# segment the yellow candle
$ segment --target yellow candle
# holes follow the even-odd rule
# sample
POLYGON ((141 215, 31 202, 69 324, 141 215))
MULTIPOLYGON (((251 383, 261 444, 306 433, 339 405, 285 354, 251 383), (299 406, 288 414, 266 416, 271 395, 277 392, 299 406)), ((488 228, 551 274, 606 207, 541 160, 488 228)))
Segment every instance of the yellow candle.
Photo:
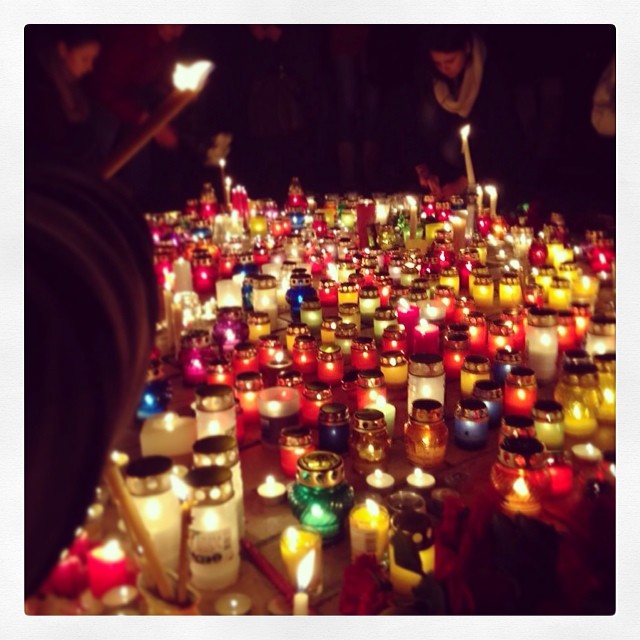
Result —
POLYGON ((366 499, 365 503, 357 505, 350 511, 349 521, 351 544, 351 556, 352 560, 363 554, 374 554, 379 563, 383 560, 388 546, 389 519, 389 512, 385 507, 370 499, 366 499))
MULTIPOLYGON (((423 576, 398 565, 395 560, 393 544, 389 544, 389 576, 394 592, 401 595, 413 596, 412 590, 419 584, 423 576)), ((423 573, 430 573, 434 571, 435 563, 435 545, 431 544, 425 548, 419 550, 419 555, 423 573)))
POLYGON ((573 300, 578 300, 593 301, 597 298, 599 291, 599 281, 596 277, 588 275, 583 275, 572 282, 572 296, 573 300))
POLYGON ((514 274, 505 274, 500 278, 499 289, 499 297, 500 305, 504 307, 513 307, 522 304, 522 290, 518 276, 514 274))
POLYGON ((471 294, 478 307, 485 308, 493 306, 494 292, 494 283, 491 276, 475 276, 473 284, 471 286, 471 294))
POLYGON ((459 295, 460 285, 460 281, 459 274, 456 268, 449 268, 443 270, 440 275, 440 284, 444 286, 449 286, 453 288, 456 296, 459 295))
POLYGON ((565 407, 564 417, 565 431, 569 435, 578 437, 590 435, 595 431, 598 425, 595 410, 579 401, 575 401, 567 408, 565 407))
POLYGON ((532 270, 534 277, 535 284, 536 284, 542 288, 544 293, 544 299, 547 300, 549 291, 553 278, 555 275, 555 269, 552 267, 541 267, 541 268, 532 270))
POLYGON ((574 262, 565 262, 557 266, 558 276, 568 279, 572 283, 576 282, 579 278, 581 274, 581 268, 574 262))
MULTIPOLYGON (((460 383, 462 397, 471 397, 475 383, 481 380, 489 380, 492 378, 489 370, 485 372, 473 372, 467 369, 463 366, 461 370, 460 383)), ((487 361, 487 369, 489 368, 487 361)))
POLYGON ((556 267, 556 257, 559 251, 560 253, 564 248, 564 244, 559 242, 551 242, 547 244, 547 255, 546 264, 552 266, 556 267))
POLYGON ((572 301, 571 292, 571 283, 567 278, 554 277, 548 292, 548 305, 551 309, 560 310, 565 310, 569 309, 572 301))
POLYGON ((402 351, 386 351, 381 354, 380 359, 380 369, 384 375, 385 384, 389 387, 406 387, 408 379, 408 362, 402 351))
POLYGON ((289 527, 283 531, 280 541, 280 549, 282 558, 288 578, 293 585, 297 585, 297 575, 300 564, 309 553, 315 551, 314 562, 311 580, 307 588, 308 592, 314 595, 319 595, 322 591, 323 585, 322 562, 322 538, 319 533, 311 529, 299 525, 289 527))
POLYGON ((569 262, 573 261, 574 256, 573 251, 570 247, 565 247, 564 245, 560 245, 558 249, 555 250, 553 257, 553 265, 557 270, 560 265, 569 262))
POLYGON ((255 215, 249 219, 249 228, 251 236, 266 235, 267 231, 267 219, 262 215, 255 215))
POLYGON ((334 317, 325 318, 322 323, 321 328, 321 342, 329 344, 333 343, 335 340, 335 332, 337 327, 343 320, 338 316, 332 316, 334 317))

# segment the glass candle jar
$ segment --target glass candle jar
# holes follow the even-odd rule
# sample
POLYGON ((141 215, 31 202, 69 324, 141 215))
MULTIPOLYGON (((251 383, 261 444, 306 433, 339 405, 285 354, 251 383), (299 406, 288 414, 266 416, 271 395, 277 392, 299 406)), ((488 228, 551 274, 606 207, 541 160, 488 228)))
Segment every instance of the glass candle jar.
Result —
POLYGON ((340 384, 344 373, 344 357, 340 347, 335 344, 321 344, 318 349, 317 360, 317 376, 320 381, 333 386, 340 384))
POLYGON ((221 279, 216 282, 216 297, 219 308, 232 307, 242 308, 242 288, 241 284, 231 279, 221 279))
POLYGON ((205 384, 216 384, 225 385, 233 387, 235 378, 232 369, 231 362, 230 362, 223 358, 213 357, 205 360, 206 374, 205 384))
POLYGON ((468 322, 468 315, 476 310, 476 304, 473 298, 465 296, 457 296, 454 302, 454 307, 453 322, 460 323, 468 322))
POLYGON ((397 324, 390 324, 383 330, 381 344, 381 352, 396 350, 402 351, 403 353, 408 354, 408 343, 406 330, 401 326, 397 324))
POLYGON ((410 359, 408 369, 408 406, 407 411, 410 412, 414 402, 419 399, 430 399, 435 400, 444 405, 445 395, 445 374, 442 356, 435 354, 413 354, 410 359))
POLYGON ((357 284, 346 282, 342 282, 338 288, 338 305, 347 304, 353 304, 358 305, 359 299, 359 289, 357 284))
POLYGON ((487 408, 489 419, 489 429, 499 428, 502 419, 503 411, 503 392, 502 385, 493 380, 480 380, 475 383, 472 393, 472 397, 483 402, 487 408))
POLYGON ((543 289, 545 302, 547 301, 549 296, 549 292, 553 279, 556 274, 555 268, 552 266, 542 266, 535 269, 534 276, 534 282, 543 289))
POLYGON ((504 416, 501 423, 498 444, 503 442, 505 438, 535 438, 536 434, 534 420, 528 416, 510 414, 504 416))
POLYGON ((358 409, 364 409, 368 406, 376 403, 378 397, 382 396, 385 400, 387 397, 387 391, 384 377, 381 369, 371 369, 358 372, 356 392, 356 405, 358 409))
POLYGON ((363 286, 360 290, 359 299, 359 307, 362 320, 365 324, 370 326, 373 322, 375 313, 381 303, 378 287, 374 285, 363 286))
POLYGON ((590 436, 598 427, 597 417, 599 409, 602 402, 603 396, 598 384, 597 371, 596 365, 590 364, 571 365, 565 365, 560 379, 554 391, 554 399, 561 404, 564 412, 564 425, 565 433, 577 437, 583 437, 590 436))
POLYGON ((575 262, 570 261, 558 265, 557 270, 558 276, 569 280, 572 284, 578 280, 581 274, 581 269, 579 265, 575 262))
POLYGON ((589 275, 581 275, 581 276, 572 281, 572 300, 574 301, 585 302, 591 305, 594 304, 597 299, 599 291, 599 281, 597 277, 589 275))
POLYGON ((391 287, 393 283, 392 279, 388 275, 384 274, 377 273, 375 274, 373 284, 377 286, 380 298, 380 306, 389 306, 391 293, 391 287))
POLYGON ((258 274, 251 277, 253 288, 252 294, 253 310, 260 311, 268 313, 272 327, 276 327, 278 311, 277 292, 277 281, 275 277, 268 275, 258 274))
POLYGON ((302 303, 304 300, 317 298, 317 292, 311 285, 311 276, 305 271, 294 269, 290 279, 290 287, 287 291, 285 298, 289 306, 292 319, 296 321, 300 321, 300 311, 302 303))
MULTIPOLYGON (((473 288, 478 277, 483 277, 490 276, 491 272, 487 266, 475 266, 472 270, 469 276, 469 290, 471 294, 475 300, 475 296, 473 296, 473 288)), ((491 283, 493 287, 493 279, 491 283)))
POLYGON ((299 371, 291 370, 286 372, 278 374, 276 381, 276 386, 288 387, 294 389, 299 393, 301 400, 303 395, 304 385, 302 374, 299 371))
POLYGON ((369 337, 358 337, 353 339, 351 347, 351 365, 353 369, 360 370, 370 369, 378 367, 378 351, 374 339, 369 337))
POLYGON ((342 321, 339 316, 329 316, 324 319, 321 325, 321 331, 320 331, 322 343, 326 343, 329 344, 334 342, 335 338, 335 333, 338 326, 342 321))
POLYGON ((309 328, 312 334, 316 335, 320 333, 322 322, 322 314, 321 303, 316 299, 314 300, 306 300, 302 302, 300 314, 301 319, 301 323, 306 324, 309 328))
POLYGON ((573 310, 564 310, 558 312, 557 316, 558 324, 557 330, 558 334, 558 344, 559 352, 565 352, 576 348, 577 346, 576 319, 573 310))
POLYGON ((504 348, 497 350, 492 365, 492 376, 499 384, 504 385, 507 376, 514 367, 522 365, 522 354, 518 351, 514 351, 504 348))
POLYGON ((594 315, 590 320, 586 336, 585 349, 592 356, 616 351, 616 318, 604 315, 594 315))
POLYGON ((406 456, 411 464, 420 468, 433 468, 443 464, 448 440, 448 429, 444 420, 444 411, 442 403, 436 400, 422 398, 413 402, 404 431, 404 441, 406 456))
POLYGON ((564 416, 562 407, 559 403, 552 400, 538 400, 535 404, 532 411, 536 438, 545 445, 548 450, 562 450, 564 442, 564 416))
POLYGON ((549 492, 552 497, 557 497, 567 495, 573 490, 574 476, 574 471, 570 456, 567 452, 559 451, 547 451, 547 458, 548 472, 550 479, 550 483, 549 492))
POLYGON ((465 359, 469 352, 469 339, 467 334, 461 333, 446 334, 443 343, 443 361, 446 379, 449 380, 457 380, 460 378, 462 366, 465 359))
POLYGON ((330 307, 336 307, 338 304, 338 282, 328 279, 323 279, 320 283, 320 287, 318 291, 318 297, 323 308, 330 307))
POLYGON ((213 328, 213 337, 222 353, 230 353, 237 344, 248 339, 249 330, 248 326, 244 320, 244 313, 241 307, 223 307, 218 309, 218 315, 213 328))
POLYGON ((230 386, 214 384, 215 385, 202 385, 197 388, 195 393, 196 397, 195 406, 197 438, 200 439, 210 435, 236 435, 236 413, 234 392, 230 386))
POLYGON ((527 516, 533 516, 539 513, 541 508, 540 500, 547 495, 550 487, 550 480, 545 460, 544 445, 534 438, 506 438, 499 446, 498 460, 493 465, 491 471, 491 481, 495 489, 502 498, 502 509, 508 514, 522 513, 527 516))
POLYGON ((534 307, 542 307, 544 304, 544 292, 542 288, 536 284, 530 283, 525 286, 524 295, 524 302, 525 306, 534 307))
POLYGON ((309 326, 304 323, 298 322, 291 322, 287 328, 286 335, 286 342, 287 350, 291 353, 293 353, 295 341, 299 336, 310 336, 311 332, 309 326))
POLYGON ((321 382, 306 382, 303 387, 301 403, 301 416, 303 423, 311 428, 316 428, 321 407, 325 404, 331 401, 333 396, 331 388, 328 384, 321 382))
POLYGON ((616 420, 616 353, 596 354, 593 359, 596 367, 599 387, 602 394, 602 401, 598 410, 598 422, 601 424, 615 424, 616 420))
POLYGON ((419 271, 414 263, 406 263, 401 267, 400 280, 400 284, 406 287, 411 287, 414 280, 419 277, 419 271))
POLYGON ((505 415, 517 415, 529 417, 532 409, 537 399, 537 383, 534 369, 526 367, 518 366, 511 369, 506 378, 504 392, 504 411, 505 415))
POLYGON ((309 335, 300 335, 295 338, 292 355, 294 367, 304 375, 309 374, 316 374, 317 362, 318 346, 315 338, 309 335))
POLYGON ((295 478, 297 470, 297 461, 303 455, 312 451, 316 450, 311 431, 307 428, 296 426, 283 428, 279 440, 280 462, 281 468, 286 477, 295 478))
POLYGON ((460 291, 460 277, 458 271, 455 267, 449 267, 444 269, 440 272, 439 283, 444 286, 447 286, 452 288, 455 296, 459 295, 460 291))
POLYGON ((318 441, 320 449, 340 454, 348 452, 349 440, 350 420, 348 407, 341 403, 327 402, 320 409, 317 426, 318 430, 318 441))
POLYGON ((482 401, 472 398, 466 398, 458 401, 454 415, 454 438, 456 443, 460 448, 467 449, 478 449, 484 447, 487 441, 489 424, 489 415, 487 407, 482 401))
POLYGON ((518 274, 508 273, 503 273, 499 282, 499 301, 501 306, 506 307, 510 307, 517 306, 522 304, 522 290, 520 280, 518 274))
POLYGON ((298 575, 301 570, 300 566, 304 561, 309 562, 309 555, 313 553, 313 562, 310 568, 310 578, 309 583, 303 591, 313 597, 321 594, 323 589, 322 552, 322 537, 317 531, 309 527, 299 525, 287 527, 282 533, 280 539, 280 550, 283 562, 289 582, 299 591, 298 575))
POLYGON ((192 468, 185 477, 185 482, 191 489, 192 496, 191 521, 188 544, 189 550, 191 581, 194 587, 203 591, 213 591, 231 586, 238 580, 240 567, 240 554, 237 505, 233 500, 234 494, 232 482, 232 473, 229 469, 217 466, 192 468))
POLYGON ((571 309, 573 312, 575 317, 576 337, 577 344, 582 345, 586 334, 592 313, 590 303, 582 302, 577 302, 573 301, 571 305, 571 309))
POLYGON ((523 306, 517 306, 501 310, 500 318, 512 324, 514 332, 513 343, 513 348, 521 351, 525 349, 525 322, 526 312, 523 306))
POLYGON ((172 489, 170 478, 173 463, 170 457, 155 455, 142 457, 128 464, 126 468, 126 485, 132 500, 153 543, 160 562, 165 571, 170 570, 175 571, 178 567, 178 553, 180 537, 180 506, 179 501, 172 489))
POLYGON ((396 308, 398 319, 398 324, 405 328, 408 343, 411 344, 412 333, 414 328, 418 323, 419 319, 419 309, 417 305, 407 303, 404 299, 401 299, 396 308))
POLYGON ((370 474, 376 469, 387 470, 391 444, 391 440, 388 434, 384 413, 376 409, 361 409, 354 412, 351 421, 351 428, 349 438, 349 449, 353 470, 360 475, 365 476, 370 474))
POLYGON ((278 334, 269 334, 259 337, 257 343, 259 364, 261 368, 265 368, 271 362, 275 359, 277 353, 284 351, 284 347, 280 341, 278 334))
POLYGON ((257 342, 260 336, 271 334, 271 321, 268 313, 261 311, 253 311, 248 314, 247 319, 249 330, 248 340, 251 342, 257 342))
POLYGON ((209 332, 205 330, 193 329, 184 333, 181 338, 181 349, 179 355, 179 361, 181 364, 184 383, 188 385, 195 386, 205 382, 206 376, 206 368, 204 362, 205 353, 210 352, 211 340, 209 332))
POLYGON ((406 388, 408 379, 408 360, 402 351, 386 351, 381 354, 380 359, 380 366, 387 388, 393 388, 402 389, 406 388))
POLYGON ((344 532, 344 521, 354 502, 354 490, 345 480, 343 459, 338 455, 328 451, 315 451, 299 457, 296 480, 287 491, 288 503, 295 517, 303 524, 319 532, 325 545, 339 540, 344 532))
POLYGON ((338 305, 338 313, 343 323, 349 323, 354 324, 359 332, 361 329, 361 318, 358 304, 346 303, 338 305))
POLYGON ((535 371, 537 380, 543 383, 551 382, 556 377, 557 362, 559 350, 558 341, 558 328, 557 313, 549 308, 534 308, 529 310, 527 321, 526 344, 527 365, 535 371))
POLYGON ((470 353, 477 355, 484 355, 486 351, 487 335, 487 322, 484 313, 480 311, 472 311, 466 316, 466 321, 469 326, 469 333, 470 353))
POLYGON ((494 359, 498 350, 507 348, 512 351, 515 349, 514 343, 515 335, 512 322, 503 319, 489 321, 487 343, 487 356, 492 360, 494 359))
POLYGON ((350 541, 352 562, 362 555, 373 555, 378 562, 382 562, 386 554, 389 535, 389 512, 385 507, 371 498, 365 498, 354 506, 349 515, 350 541))
POLYGON ((259 363, 257 345, 251 342, 243 342, 234 347, 231 361, 234 374, 237 375, 244 372, 248 372, 252 371, 257 372, 259 371, 259 363))
POLYGON ((232 499, 235 504, 238 520, 238 527, 240 538, 244 535, 245 526, 244 521, 243 481, 241 471, 239 450, 237 439, 231 436, 217 435, 197 440, 193 446, 193 467, 215 466, 227 468, 231 471, 234 495, 232 499))
POLYGON ((245 372, 236 376, 235 386, 236 394, 243 412, 245 425, 258 425, 260 421, 258 406, 258 394, 264 387, 261 373, 249 372, 245 372))
POLYGON ((334 340, 336 345, 338 345, 341 349, 344 357, 350 359, 351 355, 351 348, 354 340, 358 335, 358 330, 355 324, 340 322, 336 328, 334 340))
POLYGON ((467 355, 464 360, 460 374, 460 385, 462 397, 471 397, 475 383, 480 380, 489 380, 491 377, 491 366, 488 358, 484 356, 472 355, 467 355))
POLYGON ((267 446, 278 446, 282 429, 286 427, 293 426, 298 423, 300 410, 300 396, 297 390, 281 386, 276 386, 259 391, 257 399, 258 409, 260 417, 261 435, 262 443, 267 446))
POLYGON ((568 279, 559 277, 553 277, 548 292, 548 305, 551 309, 560 310, 570 309, 571 300, 571 283, 568 279))
POLYGON ((373 324, 373 335, 376 340, 381 341, 383 334, 385 328, 392 325, 397 325, 397 315, 394 308, 389 306, 380 306, 374 311, 373 324))

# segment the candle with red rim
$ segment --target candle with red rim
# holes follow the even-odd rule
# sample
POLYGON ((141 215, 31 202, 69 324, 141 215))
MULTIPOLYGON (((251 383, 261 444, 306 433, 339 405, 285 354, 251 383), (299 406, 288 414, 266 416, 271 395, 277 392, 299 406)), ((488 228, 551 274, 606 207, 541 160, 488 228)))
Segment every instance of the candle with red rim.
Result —
POLYGON ((383 281, 378 284, 378 288, 380 300, 380 306, 389 306, 389 302, 391 293, 391 287, 392 283, 390 278, 388 279, 385 278, 383 281))
POLYGON ((296 426, 283 428, 281 434, 279 441, 280 461, 281 467, 285 475, 290 478, 295 478, 297 473, 297 463, 299 458, 308 453, 316 449, 311 432, 308 428, 296 426))
POLYGON ((318 298, 323 307, 336 307, 338 304, 338 281, 323 279, 320 284, 320 287, 318 291, 318 298))
POLYGON ((300 335, 295 338, 292 353, 293 362, 296 369, 303 374, 315 374, 317 369, 317 357, 318 351, 317 342, 315 338, 309 335, 300 335))
POLYGON ((438 325, 430 323, 423 318, 419 322, 414 328, 413 339, 413 353, 439 353, 440 349, 440 330, 438 325))
POLYGON ((401 351, 406 355, 408 355, 408 347, 407 334, 404 327, 394 324, 386 327, 383 331, 381 343, 381 351, 392 351, 397 350, 401 351))
POLYGON ((87 556, 87 567, 89 586, 92 594, 95 598, 99 598, 105 593, 112 588, 120 586, 126 582, 127 578, 126 556, 117 540, 111 540, 104 545, 96 548, 89 552, 87 556))
POLYGON ((304 385, 302 393, 300 409, 302 422, 306 425, 317 428, 320 411, 321 406, 331 401, 333 396, 331 387, 329 384, 321 382, 309 382, 304 385))
POLYGON ((466 320, 469 325, 469 333, 470 353, 477 355, 483 355, 486 353, 487 333, 487 325, 484 313, 477 311, 473 311, 468 314, 466 320))
POLYGON ((514 342, 514 330, 511 322, 501 319, 490 321, 488 328, 487 343, 487 354, 490 359, 493 359, 498 349, 508 349, 511 351, 515 351, 514 342))
POLYGON ((418 305, 410 304, 406 299, 401 298, 398 303, 396 310, 398 318, 398 324, 404 326, 407 336, 408 347, 411 349, 411 345, 414 328, 418 323, 420 314, 418 305))
POLYGON ((467 334, 461 333, 450 333, 445 336, 443 344, 443 362, 446 380, 458 380, 460 377, 462 366, 466 357, 469 353, 469 339, 467 334))

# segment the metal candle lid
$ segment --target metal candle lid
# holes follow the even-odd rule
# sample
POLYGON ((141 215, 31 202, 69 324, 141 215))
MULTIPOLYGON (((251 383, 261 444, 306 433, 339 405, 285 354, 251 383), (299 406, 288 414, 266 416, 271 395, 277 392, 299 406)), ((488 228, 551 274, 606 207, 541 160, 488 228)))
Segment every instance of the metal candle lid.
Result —
POLYGON ((409 374, 422 377, 436 377, 444 374, 444 368, 442 356, 435 354, 429 354, 419 353, 411 356, 409 363, 409 374))
POLYGON ((470 311, 465 318, 470 326, 486 326, 486 318, 484 313, 480 311, 470 311))
POLYGON ((543 467, 546 459, 544 445, 538 440, 534 438, 510 437, 506 437, 499 446, 499 451, 498 458, 501 463, 508 467, 520 469, 537 469, 543 467))
POLYGON ((276 382, 276 386, 282 386, 286 387, 293 388, 303 385, 303 377, 301 373, 294 370, 289 371, 278 374, 276 382))
POLYGON ((283 346, 277 333, 270 334, 259 336, 258 341, 258 349, 271 349, 283 346))
POLYGON ((443 343, 443 348, 453 350, 465 350, 469 348, 469 335, 466 333, 450 333, 445 336, 443 343))
POLYGON ((429 423, 442 420, 444 415, 444 409, 442 403, 436 400, 430 399, 418 399, 413 402, 410 414, 410 417, 417 422, 429 423))
POLYGON ((548 308, 538 308, 534 307, 528 310, 527 325, 535 327, 555 327, 558 323, 558 315, 555 310, 548 308))
POLYGON ((271 275, 261 274, 251 275, 251 281, 254 290, 275 289, 277 285, 277 281, 275 277, 271 275))
POLYGON ((600 354, 594 355, 593 360, 596 367, 599 373, 611 373, 615 374, 616 370, 616 352, 608 352, 610 353, 600 354))
POLYGON ((201 385, 197 387, 195 391, 196 399, 196 409, 199 411, 210 412, 223 411, 232 408, 235 404, 235 398, 233 388, 228 385, 215 385, 201 385))
POLYGON ((390 306, 379 306, 374 313, 374 320, 397 320, 397 314, 394 308, 390 306))
POLYGON ((589 334, 601 336, 614 336, 616 333, 616 318, 605 315, 599 313, 591 318, 588 329, 589 334))
POLYGON ((503 397, 503 392, 502 385, 493 380, 478 380, 474 385, 472 393, 474 397, 480 400, 495 400, 503 397))
POLYGON ((508 385, 520 387, 527 387, 536 386, 537 382, 534 370, 527 367, 517 366, 512 368, 510 372, 508 372, 506 379, 508 385))
POLYGON ((340 316, 351 316, 360 314, 360 309, 358 304, 354 303, 343 303, 338 306, 338 312, 340 316))
POLYGON ((564 352, 563 361, 563 367, 570 364, 591 364, 592 360, 590 354, 586 351, 582 349, 571 349, 564 352))
POLYGON ((257 372, 242 372, 236 376, 235 385, 237 391, 259 391, 263 389, 263 383, 262 374, 257 372))
POLYGON ((500 284, 508 285, 513 286, 519 284, 520 280, 518 275, 510 272, 506 272, 501 275, 500 280, 500 284))
POLYGON ((270 323, 270 318, 268 312, 257 311, 253 311, 248 314, 247 321, 248 325, 261 325, 270 323))
POLYGON ((332 362, 337 361, 343 359, 342 349, 336 344, 321 344, 318 349, 317 357, 318 361, 327 362, 332 362))
POLYGON ((195 506, 213 506, 222 504, 228 501, 234 496, 234 492, 232 482, 232 473, 230 469, 217 466, 207 466, 192 468, 186 475, 184 479, 187 484, 193 489, 193 497, 195 506))
POLYGON ((293 271, 290 277, 290 287, 311 286, 312 280, 311 275, 305 271, 301 273, 296 273, 297 269, 293 271))
POLYGON ((310 300, 304 300, 301 304, 301 310, 306 311, 313 311, 322 309, 319 299, 312 299, 310 300))
POLYGON ((319 424, 326 425, 341 424, 349 421, 349 410, 346 404, 334 402, 324 404, 320 407, 319 418, 319 424))
POLYGON ((253 358, 257 356, 257 344, 253 342, 243 342, 236 345, 233 350, 233 357, 240 359, 253 358))
POLYGON ((503 319, 495 319, 490 321, 488 328, 490 334, 496 336, 504 336, 506 337, 513 336, 515 332, 512 321, 503 319))
POLYGON ((235 437, 228 435, 212 435, 195 441, 193 448, 194 466, 198 467, 207 466, 231 467, 239 463, 239 454, 237 441, 235 437))
POLYGON ((211 336, 209 330, 201 329, 191 329, 184 333, 181 338, 181 346, 183 349, 196 348, 201 349, 211 345, 211 336))
POLYGON ((346 339, 353 338, 357 337, 358 333, 357 327, 354 323, 346 322, 340 322, 335 330, 335 339, 346 339))
POLYGON ((404 326, 395 324, 393 325, 389 325, 383 329, 383 340, 401 340, 406 339, 407 335, 404 326))
POLYGON ((242 308, 237 306, 232 306, 228 307, 223 307, 219 308, 218 313, 218 321, 222 320, 229 321, 238 321, 243 320, 244 314, 242 308))
POLYGON ((341 456, 329 451, 315 451, 302 455, 297 462, 297 482, 305 486, 319 488, 331 488, 336 486, 343 482, 345 472, 343 460, 341 456))
POLYGON ((352 430, 362 433, 368 433, 374 431, 384 430, 386 433, 386 424, 384 414, 380 411, 376 409, 362 409, 354 412, 351 425, 352 430))
POLYGON ((325 330, 336 331, 338 325, 342 323, 342 319, 338 316, 331 316, 324 318, 321 325, 321 329, 325 330))
POLYGON ((508 437, 535 437, 535 430, 534 421, 531 417, 518 415, 508 414, 510 415, 503 416, 501 424, 501 432, 508 437))
POLYGON ((353 293, 358 292, 358 284, 348 282, 344 282, 339 284, 338 291, 340 293, 353 293))
POLYGON ((374 338, 362 336, 361 337, 357 337, 353 340, 351 348, 352 353, 356 352, 359 353, 374 351, 377 349, 374 338))
POLYGON ((297 335, 294 341, 293 349, 299 351, 311 351, 317 349, 317 341, 313 336, 309 335, 297 335))
POLYGON ((563 408, 561 404, 552 400, 538 400, 532 409, 532 415, 535 421, 549 423, 557 423, 562 421, 564 415, 563 408))
POLYGON ((419 551, 432 547, 435 541, 434 529, 429 516, 421 512, 415 511, 400 511, 392 516, 391 526, 395 532, 400 532, 409 538, 419 551))
POLYGON ((307 382, 304 387, 303 392, 303 396, 307 399, 315 401, 327 401, 331 399, 332 395, 331 387, 327 383, 317 381, 313 382, 307 382))
POLYGON ((292 427, 288 427, 281 430, 281 434, 279 438, 279 445, 282 447, 289 447, 293 448, 298 447, 305 447, 311 445, 313 442, 313 438, 311 432, 308 428, 297 426, 292 427))
POLYGON ((127 487, 132 494, 136 496, 149 496, 161 494, 171 489, 170 474, 173 463, 170 457, 156 455, 158 456, 148 456, 142 457, 128 464, 126 468, 126 483, 127 487))
POLYGON ((410 302, 417 302, 428 299, 427 289, 420 287, 414 285, 410 288, 408 297, 410 302))
POLYGON ((467 355, 463 363, 463 369, 468 372, 473 373, 490 373, 490 362, 488 358, 484 356, 476 355, 467 355))
POLYGON ((496 351, 496 354, 494 358, 494 362, 502 364, 515 365, 520 365, 522 361, 522 353, 518 350, 510 350, 505 348, 501 348, 496 351))
POLYGON ((379 388, 385 386, 383 372, 378 368, 374 369, 370 369, 359 371, 357 381, 358 386, 361 388, 379 388))
POLYGON ((475 421, 488 419, 488 410, 485 404, 480 400, 472 398, 468 398, 458 401, 454 414, 456 418, 475 421))
POLYGON ((379 298, 379 291, 377 286, 371 285, 364 285, 360 290, 359 297, 362 299, 374 299, 379 298))
POLYGON ((551 288, 560 289, 569 289, 571 286, 571 282, 569 279, 557 276, 552 277, 551 288))
POLYGON ((562 377, 562 382, 572 386, 576 386, 594 383, 597 379, 597 368, 595 364, 568 364, 564 366, 562 377))
POLYGON ((452 323, 447 326, 447 333, 450 334, 460 333, 461 334, 469 334, 470 325, 465 322, 459 322, 455 323, 452 323))
POLYGON ((380 354, 380 365, 391 367, 400 366, 407 364, 407 359, 405 355, 402 351, 396 350, 386 351, 380 354))
POLYGON ((295 322, 291 322, 288 326, 286 331, 287 335, 292 336, 310 335, 310 328, 307 324, 303 323, 295 322))

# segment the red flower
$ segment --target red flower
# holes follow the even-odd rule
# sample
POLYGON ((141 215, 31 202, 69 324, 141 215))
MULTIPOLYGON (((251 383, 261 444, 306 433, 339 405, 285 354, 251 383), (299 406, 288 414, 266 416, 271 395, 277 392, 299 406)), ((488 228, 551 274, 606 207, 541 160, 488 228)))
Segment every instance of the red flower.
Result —
POLYGON ((376 615, 389 605, 391 594, 386 581, 386 577, 378 565, 374 555, 361 555, 352 564, 345 568, 343 575, 343 584, 340 598, 339 611, 341 615, 376 615))

